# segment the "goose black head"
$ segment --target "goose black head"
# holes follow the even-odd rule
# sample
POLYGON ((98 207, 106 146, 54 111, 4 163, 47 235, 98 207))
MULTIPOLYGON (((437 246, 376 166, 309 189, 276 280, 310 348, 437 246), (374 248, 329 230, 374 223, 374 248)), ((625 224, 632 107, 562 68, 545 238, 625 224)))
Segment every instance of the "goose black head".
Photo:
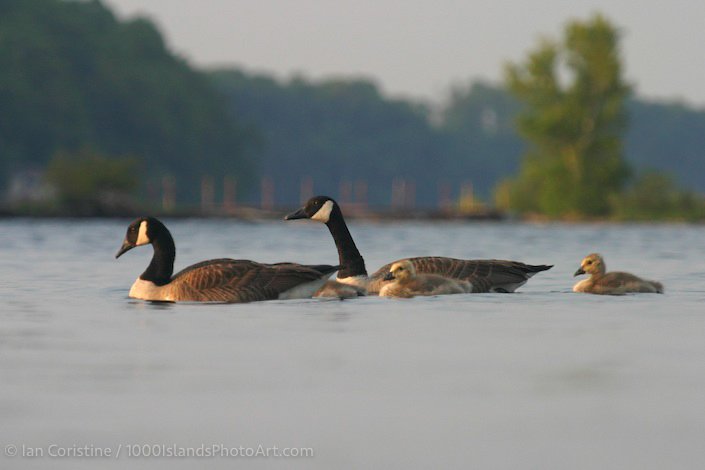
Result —
POLYGON ((135 247, 152 243, 152 242, 161 230, 165 229, 162 223, 155 218, 151 217, 142 217, 132 222, 128 227, 125 238, 121 247, 115 257, 118 258, 123 254, 135 247))
POLYGON ((337 207, 337 203, 332 198, 325 196, 315 196, 307 201, 303 207, 296 211, 285 216, 285 220, 303 219, 306 218, 319 221, 323 223, 328 223, 332 212, 337 207))

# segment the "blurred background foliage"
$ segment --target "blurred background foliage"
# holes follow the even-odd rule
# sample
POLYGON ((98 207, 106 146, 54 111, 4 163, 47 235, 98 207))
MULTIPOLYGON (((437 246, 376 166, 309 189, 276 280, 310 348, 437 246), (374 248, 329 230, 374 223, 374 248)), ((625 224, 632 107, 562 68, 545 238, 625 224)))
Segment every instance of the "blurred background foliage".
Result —
POLYGON ((200 174, 231 173, 242 175, 243 183, 253 176, 253 166, 244 152, 247 140, 230 116, 223 101, 204 76, 167 50, 160 34, 148 20, 139 19, 120 23, 102 3, 48 0, 3 0, 0 4, 0 176, 5 182, 14 172, 30 167, 44 167, 56 152, 77 150, 89 146, 106 155, 132 154, 142 162, 142 181, 159 180, 163 173, 176 174, 183 181, 184 199, 192 199, 196 196, 200 174))
POLYGON ((56 196, 54 200, 55 207, 63 213, 74 215, 106 215, 123 212, 135 212, 135 192, 139 186, 139 163, 136 158, 127 156, 109 158, 88 148, 83 148, 74 153, 59 152, 52 157, 46 168, 45 179, 56 196))
POLYGON ((529 55, 524 63, 508 65, 506 71, 507 88, 524 104, 518 115, 518 130, 530 144, 519 175, 501 186, 500 200, 507 205, 506 209, 540 213, 554 217, 607 216, 610 212, 610 200, 621 191, 629 176, 629 168, 624 158, 622 142, 627 123, 626 102, 631 90, 622 77, 617 30, 602 15, 596 15, 586 22, 574 21, 566 25, 561 40, 544 39, 529 55))
MULTIPOLYGON (((387 206, 393 199, 395 182, 403 181, 417 207, 436 207, 447 199, 471 208, 490 201, 511 212, 566 218, 582 217, 665 218, 662 210, 650 209, 638 194, 650 169, 662 175, 665 194, 673 200, 668 217, 700 218, 705 168, 705 111, 683 103, 646 101, 636 97, 622 78, 618 35, 607 19, 599 16, 569 23, 562 38, 539 44, 503 85, 480 82, 455 83, 443 100, 435 104, 385 96, 374 82, 365 78, 313 81, 301 76, 284 80, 235 68, 197 70, 167 49, 159 32, 148 19, 120 20, 100 1, 4 0, 0 4, 0 190, 7 194, 27 194, 21 187, 38 171, 60 192, 64 207, 101 196, 77 196, 61 178, 72 179, 71 159, 78 173, 105 172, 114 159, 127 167, 113 167, 117 181, 130 172, 135 182, 119 190, 133 204, 155 206, 161 200, 164 181, 174 182, 176 203, 182 206, 199 204, 204 177, 212 179, 219 199, 224 177, 236 181, 238 202, 260 204, 262 180, 271 182, 274 206, 296 207, 304 189, 339 197, 352 188, 362 189, 370 206, 387 206), (540 103, 532 103, 529 68, 566 69, 554 77, 554 89, 546 88, 538 95, 552 110, 543 116, 540 103), (581 133, 593 115, 583 113, 597 102, 600 111, 593 133, 581 133), (588 135, 590 143, 571 150, 570 139, 588 135), (593 87, 600 82, 613 83, 614 88, 593 87), (573 159, 572 171, 562 163, 573 159)), ((100 184, 84 183, 98 192, 100 184)))
POLYGON ((675 182, 671 175, 653 171, 648 171, 641 175, 628 187, 621 193, 614 196, 612 203, 613 215, 617 220, 637 220, 641 221, 658 220, 689 221, 705 219, 705 204, 701 195, 689 190, 681 189, 675 182))

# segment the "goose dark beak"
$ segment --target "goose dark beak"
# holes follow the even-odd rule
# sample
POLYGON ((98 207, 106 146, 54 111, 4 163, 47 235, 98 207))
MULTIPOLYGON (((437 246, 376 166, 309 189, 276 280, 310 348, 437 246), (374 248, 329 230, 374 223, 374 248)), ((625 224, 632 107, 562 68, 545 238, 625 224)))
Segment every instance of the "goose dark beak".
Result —
POLYGON ((284 220, 293 220, 300 219, 309 218, 304 209, 305 208, 300 208, 300 209, 285 216, 284 220))
POLYGON ((394 275, 392 272, 387 272, 383 278, 383 280, 388 281, 395 279, 394 275))
POLYGON ((125 240, 122 245, 120 249, 118 251, 115 256, 116 259, 120 257, 121 255, 135 247, 136 246, 132 244, 127 240, 125 240))
POLYGON ((575 277, 579 275, 585 274, 585 272, 581 266, 574 274, 574 278, 575 277))

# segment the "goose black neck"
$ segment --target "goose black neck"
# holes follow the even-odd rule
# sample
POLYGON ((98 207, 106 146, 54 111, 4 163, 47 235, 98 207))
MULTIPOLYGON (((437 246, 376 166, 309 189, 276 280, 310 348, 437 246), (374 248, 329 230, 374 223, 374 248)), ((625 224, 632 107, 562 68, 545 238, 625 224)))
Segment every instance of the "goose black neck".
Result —
POLYGON ((152 241, 154 253, 151 261, 148 267, 139 278, 150 281, 159 286, 164 285, 170 282, 173 271, 175 256, 175 245, 172 236, 164 226, 162 231, 161 229, 158 235, 152 241))
POLYGON ((337 275, 338 278, 346 278, 352 276, 366 276, 367 272, 365 266, 364 260, 357 248, 345 222, 341 211, 337 205, 335 205, 326 224, 333 238, 338 251, 340 268, 337 275))

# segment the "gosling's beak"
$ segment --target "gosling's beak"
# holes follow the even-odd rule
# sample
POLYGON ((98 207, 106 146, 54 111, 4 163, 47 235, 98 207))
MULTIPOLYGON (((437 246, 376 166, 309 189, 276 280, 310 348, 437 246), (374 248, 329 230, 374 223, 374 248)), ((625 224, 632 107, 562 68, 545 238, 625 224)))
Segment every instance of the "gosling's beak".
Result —
POLYGON ((394 274, 391 272, 387 272, 383 278, 383 280, 387 281, 395 279, 394 274))
POLYGON ((120 257, 121 255, 135 247, 135 245, 131 244, 128 240, 124 240, 124 241, 121 247, 115 256, 116 259, 120 257))
POLYGON ((305 208, 300 208, 300 209, 285 216, 284 220, 291 220, 309 218, 304 209, 305 208))
POLYGON ((578 276, 579 275, 586 274, 581 265, 581 267, 574 273, 574 277, 578 276))

